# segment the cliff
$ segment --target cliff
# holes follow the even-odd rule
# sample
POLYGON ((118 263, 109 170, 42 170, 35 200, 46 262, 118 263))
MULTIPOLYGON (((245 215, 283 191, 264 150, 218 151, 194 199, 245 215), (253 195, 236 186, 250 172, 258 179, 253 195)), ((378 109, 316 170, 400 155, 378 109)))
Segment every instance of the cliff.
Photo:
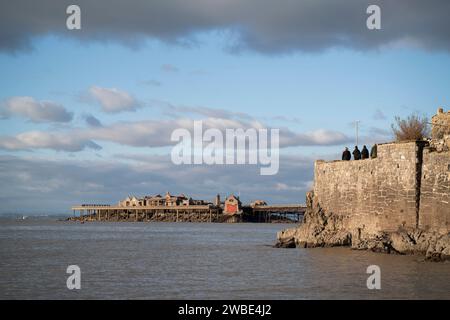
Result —
POLYGON ((444 146, 438 150, 435 142, 416 141, 378 145, 378 158, 356 161, 316 161, 314 172, 314 190, 307 194, 307 209, 302 223, 297 227, 278 232, 278 247, 296 247, 349 246, 355 249, 365 249, 379 252, 424 255, 429 259, 436 260, 450 259, 450 156, 448 135, 439 145, 444 146))

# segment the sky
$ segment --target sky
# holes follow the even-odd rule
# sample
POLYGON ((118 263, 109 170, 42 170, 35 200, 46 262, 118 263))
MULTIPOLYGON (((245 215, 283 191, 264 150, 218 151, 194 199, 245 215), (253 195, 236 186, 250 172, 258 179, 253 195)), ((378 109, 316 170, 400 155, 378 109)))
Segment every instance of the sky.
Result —
POLYGON ((216 0, 166 1, 19 1, 0 3, 0 189, 1 213, 41 214, 46 213, 69 213, 72 205, 83 203, 115 203, 129 195, 144 196, 169 191, 211 201, 218 192, 224 197, 230 194, 240 195, 244 203, 260 198, 272 203, 303 203, 306 192, 312 188, 314 159, 339 159, 343 148, 355 146, 355 120, 360 121, 359 145, 393 141, 391 126, 395 116, 406 117, 413 113, 431 117, 440 106, 449 109, 450 69, 450 3, 445 1, 321 1, 216 0), (191 129, 194 120, 202 120, 205 126, 223 131, 227 128, 271 128, 280 130, 280 167, 277 175, 260 176, 260 165, 175 165, 169 156, 175 142, 170 141, 171 132, 179 128, 191 129), (76 2, 81 9, 81 30, 67 30, 66 7, 76 2), (381 8, 381 30, 368 30, 366 7, 375 3, 381 8))

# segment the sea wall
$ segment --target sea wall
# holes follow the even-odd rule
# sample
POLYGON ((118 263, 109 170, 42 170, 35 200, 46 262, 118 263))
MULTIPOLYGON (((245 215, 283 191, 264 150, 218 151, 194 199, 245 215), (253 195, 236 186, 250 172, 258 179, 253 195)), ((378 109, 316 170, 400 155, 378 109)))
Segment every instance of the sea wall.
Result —
POLYGON ((423 160, 420 193, 420 201, 419 228, 426 230, 432 230, 443 234, 450 232, 450 151, 446 150, 439 152, 430 148, 425 148, 423 155, 423 160))
POLYGON ((350 246, 356 249, 369 249, 375 251, 423 254, 432 259, 440 260, 450 258, 450 212, 449 199, 450 151, 445 148, 439 151, 424 141, 382 144, 378 145, 378 158, 355 161, 337 161, 327 162, 319 160, 315 162, 314 175, 314 188, 307 196, 306 202, 308 207, 302 223, 297 228, 285 230, 277 234, 278 246, 285 247, 350 246))
POLYGON ((315 161, 314 184, 314 194, 318 197, 321 208, 326 211, 343 217, 345 226, 347 229, 362 228, 369 232, 377 232, 381 230, 392 231, 396 230, 400 227, 415 227, 417 223, 417 173, 417 164, 420 160, 419 152, 424 146, 417 142, 399 143, 382 144, 378 146, 378 158, 355 161, 337 161, 331 162, 315 161))

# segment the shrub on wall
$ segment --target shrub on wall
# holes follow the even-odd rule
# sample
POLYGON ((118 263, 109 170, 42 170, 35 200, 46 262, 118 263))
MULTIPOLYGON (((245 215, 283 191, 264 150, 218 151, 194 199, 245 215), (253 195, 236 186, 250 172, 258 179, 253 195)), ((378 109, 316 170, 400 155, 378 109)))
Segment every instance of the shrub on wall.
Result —
POLYGON ((429 136, 429 120, 426 116, 421 117, 416 114, 412 114, 405 119, 399 117, 395 117, 395 123, 391 126, 397 141, 416 140, 421 140, 429 136))

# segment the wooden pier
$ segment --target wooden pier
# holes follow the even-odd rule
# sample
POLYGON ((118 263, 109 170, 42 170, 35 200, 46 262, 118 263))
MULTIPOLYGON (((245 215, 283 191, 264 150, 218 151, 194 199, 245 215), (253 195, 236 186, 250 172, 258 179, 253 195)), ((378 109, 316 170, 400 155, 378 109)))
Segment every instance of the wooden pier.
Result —
POLYGON ((149 221, 156 220, 159 218, 169 218, 167 220, 176 222, 193 220, 212 222, 219 219, 219 214, 221 214, 221 209, 211 205, 172 206, 147 206, 127 207, 104 205, 80 205, 72 207, 73 212, 75 217, 77 212, 79 213, 80 220, 115 221, 119 221, 123 220, 130 221, 149 221))
POLYGON ((249 222, 270 223, 275 221, 298 222, 307 208, 301 204, 274 205, 254 206, 243 206, 241 213, 234 215, 224 214, 222 208, 211 204, 205 205, 156 206, 114 206, 103 204, 83 204, 72 207, 73 213, 73 219, 83 221, 145 221, 190 222, 249 222))
POLYGON ((257 222, 261 222, 270 223, 275 219, 280 218, 285 221, 291 220, 295 222, 299 222, 301 218, 304 214, 306 210, 306 205, 302 204, 282 204, 278 205, 266 205, 249 207, 247 206, 243 207, 244 211, 250 212, 253 221, 257 222))

